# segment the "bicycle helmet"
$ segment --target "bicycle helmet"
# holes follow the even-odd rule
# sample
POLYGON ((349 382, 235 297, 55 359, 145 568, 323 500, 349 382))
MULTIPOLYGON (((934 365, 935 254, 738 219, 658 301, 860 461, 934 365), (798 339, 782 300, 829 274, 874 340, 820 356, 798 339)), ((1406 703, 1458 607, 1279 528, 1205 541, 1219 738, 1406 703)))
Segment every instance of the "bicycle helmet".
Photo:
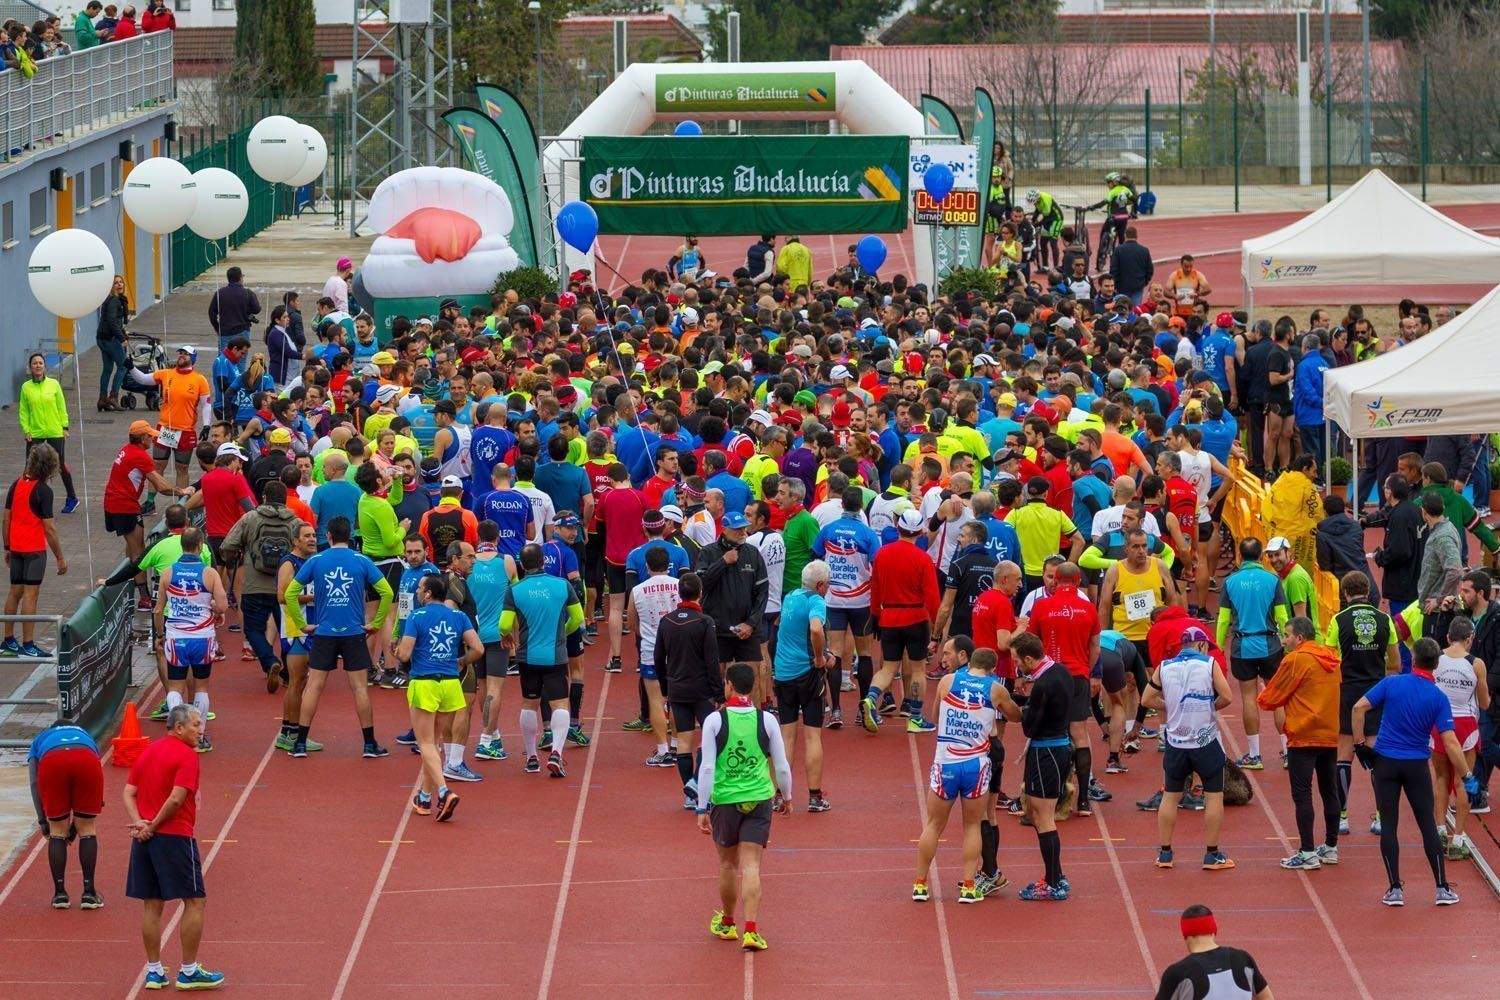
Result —
POLYGON ((1104 180, 1107 185, 1114 185, 1119 183, 1121 179, 1121 174, 1117 171, 1111 171, 1105 175, 1104 180))
POLYGON ((1024 200, 1030 204, 1035 205, 1039 198, 1039 191, 1034 188, 1030 188, 1025 192, 1024 200))

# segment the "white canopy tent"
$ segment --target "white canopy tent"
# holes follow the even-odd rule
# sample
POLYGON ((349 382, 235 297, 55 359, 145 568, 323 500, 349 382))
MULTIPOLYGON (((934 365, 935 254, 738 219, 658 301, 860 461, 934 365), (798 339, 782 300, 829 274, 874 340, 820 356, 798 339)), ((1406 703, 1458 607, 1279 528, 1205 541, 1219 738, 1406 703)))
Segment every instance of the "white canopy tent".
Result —
POLYGON ((1492 432, 1500 425, 1500 354, 1493 347, 1500 330, 1500 286, 1463 313, 1414 343, 1353 365, 1328 369, 1324 374, 1324 414, 1329 424, 1336 423, 1354 440, 1357 473, 1358 439, 1492 432))
POLYGON ((1415 285, 1472 284, 1493 285, 1500 281, 1500 239, 1481 235, 1427 205, 1378 170, 1373 170, 1324 206, 1286 227, 1242 243, 1242 273, 1248 309, 1253 307, 1256 289, 1334 284, 1380 285, 1397 283, 1415 285))

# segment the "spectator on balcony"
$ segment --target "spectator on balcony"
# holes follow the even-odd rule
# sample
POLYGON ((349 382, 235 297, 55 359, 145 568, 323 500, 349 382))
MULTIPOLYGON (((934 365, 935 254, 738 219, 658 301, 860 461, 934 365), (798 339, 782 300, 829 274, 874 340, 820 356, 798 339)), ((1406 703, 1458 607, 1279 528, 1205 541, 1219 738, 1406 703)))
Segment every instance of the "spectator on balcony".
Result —
POLYGON ((120 18, 115 27, 109 41, 119 41, 138 36, 140 31, 136 22, 136 11, 133 5, 127 5, 122 9, 120 18))
POLYGON ((96 44, 101 44, 111 40, 118 21, 117 13, 118 9, 113 3, 103 7, 103 16, 93 24, 97 35, 96 44))
POLYGON ((163 0, 150 0, 146 10, 141 16, 140 23, 141 32, 145 34, 161 31, 174 31, 176 27, 175 16, 163 0))
POLYGON ((93 20, 102 11, 102 4, 97 0, 89 0, 88 4, 77 16, 74 23, 75 39, 75 46, 80 51, 100 44, 100 37, 93 20))

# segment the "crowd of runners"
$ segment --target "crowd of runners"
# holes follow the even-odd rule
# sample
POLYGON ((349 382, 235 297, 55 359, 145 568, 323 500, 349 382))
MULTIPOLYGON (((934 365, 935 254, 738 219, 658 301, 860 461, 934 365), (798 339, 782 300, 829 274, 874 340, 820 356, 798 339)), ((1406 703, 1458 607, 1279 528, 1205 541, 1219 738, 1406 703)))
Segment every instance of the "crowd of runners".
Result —
MULTIPOLYGON (((1372 781, 1389 906, 1404 903, 1397 834, 1403 796, 1421 833, 1438 905, 1458 902, 1445 865, 1466 856, 1469 814, 1488 809, 1492 663, 1500 648, 1489 572, 1465 564, 1497 542, 1462 493, 1488 442, 1440 437, 1373 449, 1364 482, 1381 484, 1379 504, 1350 500, 1322 482, 1324 457, 1292 431, 1304 407, 1321 408, 1321 370, 1423 336, 1432 321, 1414 305, 1398 331, 1376 331, 1360 311, 1260 320, 1210 308, 1190 257, 1163 287, 1109 295, 1040 266, 1003 299, 939 298, 904 279, 841 270, 815 279, 797 237, 763 238, 733 274, 690 281, 654 269, 610 295, 582 271, 541 301, 496 294, 491 307, 394 320, 387 336, 350 307, 344 260, 305 325, 291 294, 271 314, 265 350, 220 314, 215 358, 183 345, 155 375, 160 414, 130 424, 103 493, 104 528, 121 538, 128 563, 104 585, 137 587, 167 695, 156 712, 180 745, 208 753, 228 631, 283 705, 276 747, 316 768, 317 731, 355 724, 366 759, 389 756, 388 739, 422 757, 412 811, 448 823, 475 783, 565 777, 587 750, 585 650, 597 646, 606 671, 634 673, 641 766, 677 772, 671 796, 718 845, 722 902, 709 921, 713 935, 761 950, 759 867, 775 814, 837 808, 822 762, 898 731, 931 743, 926 826, 917 847, 911 898, 931 899, 930 865, 956 802, 963 829, 958 904, 980 903, 1011 882, 996 863, 1000 840, 1035 836, 1039 857, 1015 892, 1020 901, 1065 901, 1073 891, 1057 825, 1103 807, 1156 810, 1160 869, 1180 864, 1178 813, 1201 810, 1201 868, 1227 873, 1225 803, 1244 770, 1286 769, 1300 844, 1280 865, 1300 872, 1338 863, 1351 782, 1372 781), (1264 481, 1263 531, 1234 538, 1223 506, 1236 487, 1264 481), (337 671, 353 693, 353 722, 318 714, 323 690, 337 671), (408 708, 392 715, 370 689, 404 690, 408 708), (167 532, 147 548, 144 523, 156 514, 167 532), (1337 579, 1337 607, 1315 580, 1337 579)), ((12 585, 6 611, 35 608, 51 548, 63 573, 50 479, 60 468, 67 413, 39 365, 22 396, 30 458, 7 495, 4 531, 12 585)), ((159 883, 132 880, 130 892, 202 893, 193 856, 167 858, 159 883)), ((54 839, 99 812, 93 799, 46 804, 54 839)), ((1193 913, 1183 922, 1212 954, 1211 916, 1193 913)), ((0 654, 46 653, 7 628, 0 654)), ((1234 976, 1264 990, 1252 961, 1235 957, 1234 976)), ((50 857, 62 906, 67 847, 50 857)), ((143 776, 157 809, 176 786, 143 776)))

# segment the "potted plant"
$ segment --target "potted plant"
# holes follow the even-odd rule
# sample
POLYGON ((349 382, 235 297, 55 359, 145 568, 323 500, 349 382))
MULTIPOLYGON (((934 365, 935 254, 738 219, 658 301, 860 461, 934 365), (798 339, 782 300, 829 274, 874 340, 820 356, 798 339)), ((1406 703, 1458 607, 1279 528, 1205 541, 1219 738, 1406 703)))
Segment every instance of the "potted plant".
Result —
POLYGON ((1330 492, 1343 496, 1346 500, 1350 499, 1349 494, 1353 471, 1351 463, 1343 457, 1333 457, 1330 462, 1329 468, 1330 486, 1330 492))

